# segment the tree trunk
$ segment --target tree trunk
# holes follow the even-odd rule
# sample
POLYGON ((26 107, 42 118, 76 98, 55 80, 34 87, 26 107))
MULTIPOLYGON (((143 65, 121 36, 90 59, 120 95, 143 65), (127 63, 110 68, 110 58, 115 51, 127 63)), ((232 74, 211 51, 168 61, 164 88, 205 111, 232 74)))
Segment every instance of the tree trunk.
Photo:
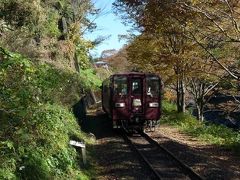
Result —
POLYGON ((198 104, 197 107, 197 119, 200 120, 201 113, 200 112, 200 108, 198 104))
POLYGON ((178 77, 177 82, 176 92, 177 94, 177 103, 176 101, 177 105, 177 111, 180 112, 181 112, 181 102, 180 104, 181 100, 180 86, 180 82, 178 77))
POLYGON ((184 80, 182 80, 180 81, 181 85, 180 87, 181 87, 180 93, 181 91, 181 103, 180 101, 181 106, 179 107, 181 107, 181 111, 179 112, 184 112, 184 114, 186 110, 185 101, 185 93, 186 89, 185 91, 185 85, 184 80))
POLYGON ((75 49, 74 57, 73 58, 75 69, 77 72, 80 72, 80 68, 78 58, 76 51, 75 49))
POLYGON ((181 79, 180 81, 178 78, 177 83, 177 89, 176 87, 177 95, 177 108, 178 112, 184 112, 186 111, 185 104, 185 84, 183 80, 181 79))
POLYGON ((198 120, 203 121, 204 119, 203 113, 204 109, 204 97, 202 97, 200 105, 200 119, 198 120))
POLYGON ((204 104, 203 97, 202 97, 198 100, 197 105, 197 118, 199 121, 203 121, 204 119, 203 113, 204 109, 204 104))

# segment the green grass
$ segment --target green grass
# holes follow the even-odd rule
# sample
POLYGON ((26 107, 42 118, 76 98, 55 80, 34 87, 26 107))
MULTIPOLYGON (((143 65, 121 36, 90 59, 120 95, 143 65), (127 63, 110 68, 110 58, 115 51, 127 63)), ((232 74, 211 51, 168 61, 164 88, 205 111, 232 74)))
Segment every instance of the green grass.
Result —
POLYGON ((240 133, 233 130, 222 125, 218 125, 210 123, 204 122, 200 122, 194 117, 188 113, 177 113, 175 105, 164 101, 163 106, 163 114, 162 121, 161 119, 162 124, 166 124, 174 126, 178 128, 182 131, 190 135, 199 139, 200 140, 208 143, 226 147, 227 148, 231 149, 239 154, 240 154, 240 133))
MULTIPOLYGON (((92 143, 90 139, 82 132, 72 112, 71 106, 78 101, 82 95, 79 93, 84 91, 89 87, 94 87, 94 82, 93 77, 89 83, 77 73, 57 69, 47 64, 36 64, 19 54, 7 52, 10 55, 2 55, 3 59, 0 63, 0 179, 40 179, 92 179, 92 172, 93 167, 83 167, 80 163, 82 154, 69 144, 70 139, 92 143)), ((87 75, 93 75, 91 70, 87 75)))

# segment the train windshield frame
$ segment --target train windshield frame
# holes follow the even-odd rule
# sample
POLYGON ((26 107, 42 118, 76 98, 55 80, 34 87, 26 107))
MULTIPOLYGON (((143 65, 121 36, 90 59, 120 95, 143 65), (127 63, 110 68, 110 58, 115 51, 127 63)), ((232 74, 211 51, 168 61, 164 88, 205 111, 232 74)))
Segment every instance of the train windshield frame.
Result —
POLYGON ((138 77, 134 77, 133 79, 132 77, 131 87, 132 85, 131 89, 132 87, 132 95, 141 95, 142 93, 143 86, 142 79, 143 78, 138 77))
POLYGON ((128 81, 126 76, 114 76, 113 83, 114 96, 115 95, 117 95, 124 96, 128 94, 128 81))
POLYGON ((155 97, 159 97, 160 95, 160 79, 158 77, 154 76, 150 76, 146 77, 146 93, 148 96, 155 97))

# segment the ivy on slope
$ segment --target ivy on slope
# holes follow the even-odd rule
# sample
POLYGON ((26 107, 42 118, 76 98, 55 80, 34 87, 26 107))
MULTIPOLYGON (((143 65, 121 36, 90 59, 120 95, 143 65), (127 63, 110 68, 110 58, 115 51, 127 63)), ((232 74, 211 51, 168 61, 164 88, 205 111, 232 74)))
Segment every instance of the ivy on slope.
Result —
POLYGON ((84 85, 86 88, 90 88, 91 89, 95 87, 100 87, 102 83, 102 82, 96 75, 96 71, 95 73, 93 69, 84 69, 86 70, 82 70, 80 74, 81 79, 84 83, 84 85))
POLYGON ((83 133, 81 132, 74 116, 71 111, 71 107, 80 97, 82 92, 86 89, 96 85, 95 81, 86 83, 77 73, 69 72, 56 69, 49 65, 45 64, 37 65, 33 63, 19 54, 8 52, 2 48, 0 51, 0 179, 78 179, 87 178, 83 173, 79 167, 79 155, 74 148, 69 145, 70 138, 83 139, 87 140, 83 133))

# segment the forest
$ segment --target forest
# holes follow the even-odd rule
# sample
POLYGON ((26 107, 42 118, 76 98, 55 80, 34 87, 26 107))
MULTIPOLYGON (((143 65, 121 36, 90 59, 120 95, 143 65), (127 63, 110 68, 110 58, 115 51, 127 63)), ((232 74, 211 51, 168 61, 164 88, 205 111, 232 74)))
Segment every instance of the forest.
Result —
POLYGON ((239 130, 233 130, 224 126, 212 125, 206 126, 204 114, 206 110, 211 111, 217 107, 208 103, 220 96, 231 98, 219 106, 224 117, 228 117, 240 126, 240 27, 240 4, 238 0, 115 0, 112 6, 115 13, 126 24, 131 25, 132 29, 125 35, 121 35, 121 38, 127 39, 128 44, 118 51, 105 50, 106 56, 95 60, 88 52, 105 40, 100 38, 93 41, 86 40, 83 35, 87 32, 92 32, 96 29, 96 25, 90 17, 98 17, 101 11, 95 7, 93 1, 86 0, 0 0, 0 179, 90 179, 96 176, 91 167, 85 168, 79 163, 80 155, 76 150, 69 145, 69 139, 74 139, 85 142, 90 145, 94 143, 88 135, 80 130, 78 119, 73 115, 73 106, 85 95, 99 90, 103 79, 116 72, 133 70, 155 73, 161 76, 164 82, 164 103, 163 108, 166 113, 162 121, 181 126, 196 136, 206 133, 205 140, 221 145, 225 145, 239 152, 240 142, 239 130), (109 62, 110 70, 95 68, 93 63, 100 59, 109 62))

